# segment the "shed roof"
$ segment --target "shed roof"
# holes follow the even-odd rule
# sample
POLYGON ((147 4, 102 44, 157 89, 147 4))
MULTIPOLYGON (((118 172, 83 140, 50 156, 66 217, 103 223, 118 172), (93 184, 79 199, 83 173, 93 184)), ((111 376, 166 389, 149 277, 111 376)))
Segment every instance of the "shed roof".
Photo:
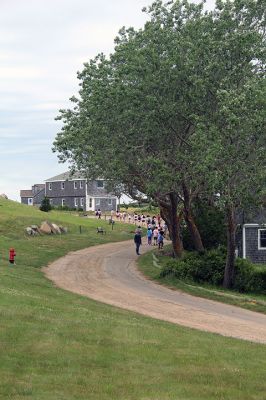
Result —
POLYGON ((20 197, 33 197, 33 195, 32 190, 21 190, 20 193, 20 197))

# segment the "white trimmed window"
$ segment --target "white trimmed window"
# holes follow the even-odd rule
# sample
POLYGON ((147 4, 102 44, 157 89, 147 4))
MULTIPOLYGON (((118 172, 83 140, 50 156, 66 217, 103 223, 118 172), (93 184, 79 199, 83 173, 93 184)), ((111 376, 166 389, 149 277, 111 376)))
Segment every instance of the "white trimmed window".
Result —
POLYGON ((98 180, 96 181, 97 185, 97 188, 104 188, 104 181, 102 180, 98 180))
POLYGON ((89 198, 89 208, 92 208, 92 198, 89 198))
POLYGON ((28 205, 33 205, 33 199, 32 198, 28 198, 28 205))
POLYGON ((80 181, 80 189, 83 189, 84 185, 83 186, 83 181, 80 181))
POLYGON ((62 206, 63 206, 67 205, 65 203, 65 199, 62 199, 62 206))
POLYGON ((78 182, 76 181, 74 181, 74 189, 77 189, 78 187, 78 182))
POLYGON ((74 206, 77 207, 78 207, 78 198, 75 198, 74 201, 74 206))
POLYGON ((52 190, 52 183, 49 183, 48 185, 48 189, 51 190, 52 190))
POLYGON ((65 182, 61 182, 61 189, 64 190, 65 188, 65 182))
POLYGON ((110 197, 108 200, 108 205, 110 205, 111 207, 112 203, 112 199, 110 197))
POLYGON ((84 198, 81 198, 80 201, 81 208, 82 207, 84 206, 84 198))
POLYGON ((258 249, 261 250, 266 250, 266 229, 259 229, 258 232, 258 249))
POLYGON ((95 199, 95 204, 96 206, 100 206, 100 199, 95 199))

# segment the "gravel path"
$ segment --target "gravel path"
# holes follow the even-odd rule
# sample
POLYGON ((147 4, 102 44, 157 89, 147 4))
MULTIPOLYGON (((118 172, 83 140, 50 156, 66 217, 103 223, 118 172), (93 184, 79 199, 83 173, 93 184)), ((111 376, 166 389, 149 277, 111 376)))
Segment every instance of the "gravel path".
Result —
MULTIPOLYGON (((95 300, 158 319, 167 321, 185 326, 236 338, 262 343, 266 343, 266 315, 261 314, 213 301, 192 296, 178 291, 174 291, 148 280, 137 270, 135 262, 136 258, 133 241, 128 242, 114 243, 92 247, 72 253, 56 261, 44 269, 45 275, 59 287, 91 298, 95 300)), ((142 253, 148 250, 147 246, 142 246, 142 253)))

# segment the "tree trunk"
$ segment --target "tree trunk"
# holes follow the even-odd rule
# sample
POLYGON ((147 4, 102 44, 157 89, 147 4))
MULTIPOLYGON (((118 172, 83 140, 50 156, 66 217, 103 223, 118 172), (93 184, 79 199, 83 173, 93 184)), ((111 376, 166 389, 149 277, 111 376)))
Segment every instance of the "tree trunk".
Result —
POLYGON ((228 206, 227 211, 227 253, 226 264, 224 274, 223 287, 226 288, 230 288, 233 286, 235 277, 235 259, 236 237, 236 230, 235 215, 235 211, 233 206, 228 206))
POLYGON ((196 225, 192 211, 190 195, 186 185, 183 183, 184 204, 184 217, 188 227, 191 237, 195 250, 199 252, 199 253, 204 252, 204 248, 201 237, 200 233, 196 225))
POLYGON ((160 208, 162 217, 165 221, 167 225, 169 232, 170 238, 172 242, 173 250, 173 256, 176 258, 180 258, 183 253, 183 244, 181 238, 181 232, 180 225, 181 217, 177 215, 177 206, 178 204, 176 195, 171 193, 169 196, 170 202, 167 206, 164 202, 163 204, 159 201, 160 208))

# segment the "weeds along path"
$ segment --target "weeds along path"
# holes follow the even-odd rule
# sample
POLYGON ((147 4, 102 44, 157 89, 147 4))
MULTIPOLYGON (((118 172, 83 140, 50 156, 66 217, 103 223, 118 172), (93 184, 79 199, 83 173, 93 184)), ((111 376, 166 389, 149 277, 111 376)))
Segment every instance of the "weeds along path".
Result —
MULTIPOLYGON (((216 333, 227 336, 266 344, 266 315, 261 314, 213 301, 192 296, 178 291, 174 291, 148 280, 137 270, 135 262, 136 258, 133 241, 114 243, 92 247, 71 253, 43 269, 47 277, 59 287, 95 300, 158 319, 205 331, 216 333)), ((148 246, 143 245, 141 250, 144 252, 149 250, 148 246)))

